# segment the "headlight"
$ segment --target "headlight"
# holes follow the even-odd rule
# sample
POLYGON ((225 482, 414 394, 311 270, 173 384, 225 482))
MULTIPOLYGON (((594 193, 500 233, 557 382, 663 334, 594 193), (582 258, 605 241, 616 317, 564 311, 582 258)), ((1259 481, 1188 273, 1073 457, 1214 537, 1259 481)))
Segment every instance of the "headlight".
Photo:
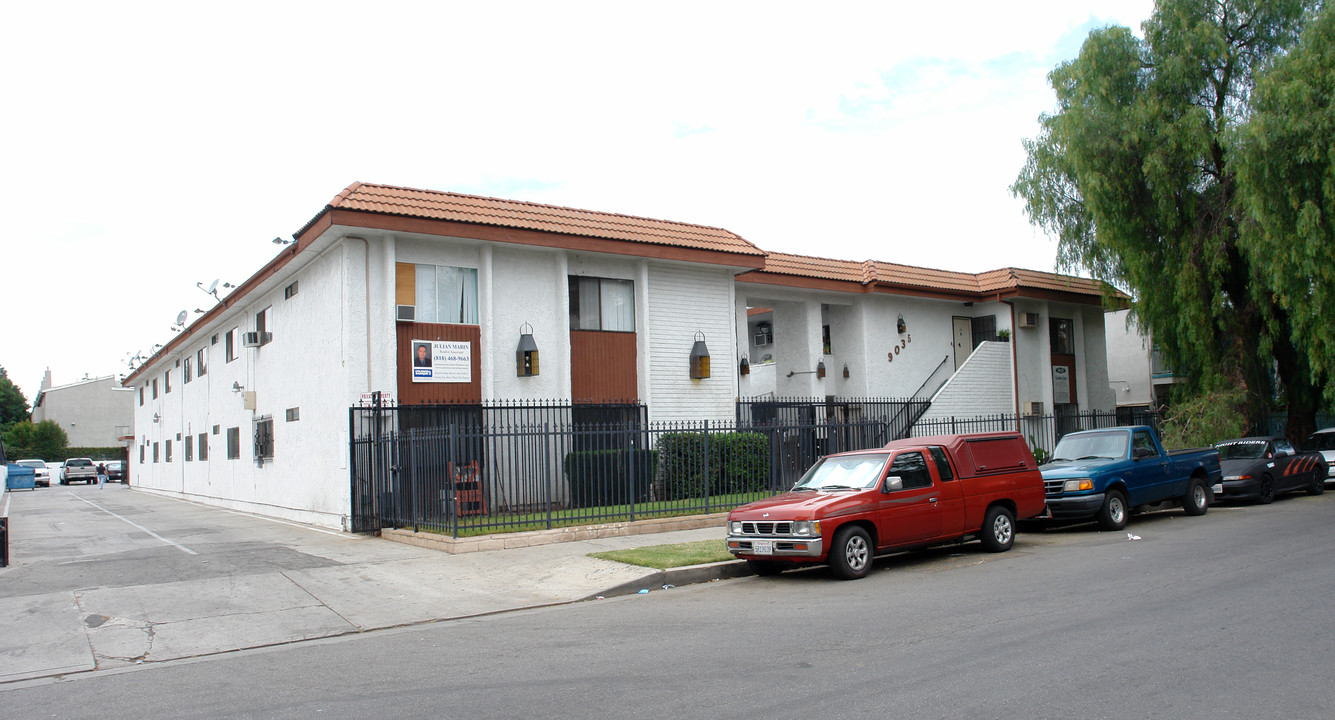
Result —
POLYGON ((809 536, 807 537, 819 536, 821 532, 819 521, 795 521, 792 525, 792 534, 798 536, 809 536))
POLYGON ((733 534, 742 534, 742 523, 738 521, 730 522, 730 532, 733 534))
POLYGON ((1079 478, 1066 481, 1063 487, 1063 492, 1074 492, 1092 490, 1093 486, 1092 480, 1088 478, 1079 478))

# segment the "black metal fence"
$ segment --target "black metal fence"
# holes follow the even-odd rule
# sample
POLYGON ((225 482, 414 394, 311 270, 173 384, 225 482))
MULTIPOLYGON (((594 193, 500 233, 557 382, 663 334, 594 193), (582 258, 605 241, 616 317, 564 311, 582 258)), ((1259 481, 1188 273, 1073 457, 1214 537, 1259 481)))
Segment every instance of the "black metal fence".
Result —
POLYGON ((790 488, 819 457, 830 453, 878 447, 899 437, 1018 429, 1036 450, 1050 452, 1061 435, 1079 429, 1158 422, 1153 416, 1123 417, 1113 412, 1019 418, 1013 415, 914 421, 927 407, 916 400, 807 402, 785 400, 738 403, 738 421, 649 423, 642 405, 575 405, 566 403, 359 407, 350 409, 352 531, 371 532, 390 527, 410 527, 454 536, 583 525, 722 511, 790 488))

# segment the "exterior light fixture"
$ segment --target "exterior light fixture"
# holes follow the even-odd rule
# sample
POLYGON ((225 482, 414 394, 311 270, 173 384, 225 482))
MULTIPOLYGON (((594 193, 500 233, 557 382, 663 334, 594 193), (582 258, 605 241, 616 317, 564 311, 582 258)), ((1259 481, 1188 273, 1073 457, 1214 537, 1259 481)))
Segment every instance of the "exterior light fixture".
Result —
POLYGON ((744 354, 740 361, 739 371, 741 375, 749 375, 750 371, 750 366, 747 358, 744 354))
POLYGON ((818 363, 816 369, 816 374, 817 378, 826 378, 826 368, 822 358, 818 363))
POLYGON ((842 374, 845 379, 848 379, 850 376, 849 366, 846 363, 843 368, 843 372, 842 374))
POLYGON ((539 351, 533 338, 531 325, 526 322, 521 326, 521 335, 516 353, 517 371, 517 377, 529 377, 539 375, 539 351))
POLYGON ((154 413, 152 420, 153 423, 158 423, 160 420, 160 416, 158 413, 154 413))
POLYGON ((902 314, 899 314, 897 320, 897 332, 901 334, 905 333, 907 329, 905 321, 902 314))
POLYGON ((710 362, 709 353, 705 343, 705 335, 701 332, 696 332, 694 342, 690 354, 690 379, 705 379, 710 377, 710 362))

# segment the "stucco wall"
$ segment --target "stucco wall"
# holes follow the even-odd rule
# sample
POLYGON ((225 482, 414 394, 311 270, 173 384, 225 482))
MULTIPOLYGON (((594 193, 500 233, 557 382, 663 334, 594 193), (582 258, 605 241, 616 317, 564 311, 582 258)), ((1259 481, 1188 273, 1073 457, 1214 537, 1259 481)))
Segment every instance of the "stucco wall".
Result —
POLYGON ((1109 311, 1104 314, 1105 340, 1107 350, 1109 382, 1118 406, 1147 405, 1153 403, 1150 360, 1151 354, 1150 342, 1140 331, 1138 324, 1128 322, 1129 310, 1109 311))
POLYGON ((1007 342, 983 342, 976 348, 965 363, 933 397, 931 408, 922 416, 922 421, 953 417, 963 418, 999 414, 1014 414, 1015 408, 1012 387, 1012 361, 1011 344, 1007 342))
POLYGON ((135 395, 132 390, 121 387, 114 377, 109 376, 46 389, 42 393, 41 406, 34 409, 31 420, 36 423, 48 420, 55 422, 65 431, 70 447, 113 447, 125 445, 118 439, 121 434, 128 434, 132 425, 132 414, 135 395))

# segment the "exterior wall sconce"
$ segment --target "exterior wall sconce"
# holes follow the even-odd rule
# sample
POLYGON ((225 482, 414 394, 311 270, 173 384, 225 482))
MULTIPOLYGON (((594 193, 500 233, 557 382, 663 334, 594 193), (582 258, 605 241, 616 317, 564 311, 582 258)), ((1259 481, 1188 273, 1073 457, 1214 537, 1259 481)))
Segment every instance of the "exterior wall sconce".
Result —
POLYGON ((846 379, 850 378, 850 373, 849 368, 846 363, 843 368, 842 376, 846 379))
POLYGON ((539 352, 532 335, 532 326, 525 322, 521 327, 521 335, 516 353, 517 377, 529 377, 539 375, 539 352))
POLYGON ((786 376, 790 378, 798 374, 815 374, 817 377, 822 379, 826 377, 826 368, 822 357, 818 362, 815 370, 811 371, 789 371, 786 376))
POLYGON ((705 335, 701 332, 696 332, 694 342, 690 354, 690 379, 704 379, 710 377, 710 362, 708 350, 705 344, 705 335))
POLYGON ((826 368, 823 359, 818 362, 815 373, 817 377, 822 379, 826 377, 826 368))
POLYGON ((902 314, 899 314, 897 320, 897 332, 901 334, 905 333, 907 329, 905 321, 902 314))
POLYGON ((160 420, 160 416, 158 413, 154 413, 152 420, 153 423, 158 423, 160 420))
POLYGON ((749 363, 747 357, 743 355, 740 362, 739 371, 741 375, 749 375, 750 371, 749 363))

